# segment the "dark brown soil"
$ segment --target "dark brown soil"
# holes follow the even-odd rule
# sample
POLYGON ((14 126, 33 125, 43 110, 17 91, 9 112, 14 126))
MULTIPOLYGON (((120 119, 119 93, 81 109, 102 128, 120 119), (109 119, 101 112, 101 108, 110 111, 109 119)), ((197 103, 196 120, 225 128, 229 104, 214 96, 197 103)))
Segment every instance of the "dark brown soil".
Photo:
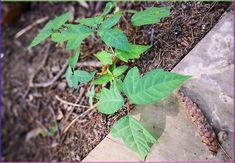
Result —
MULTIPOLYGON (((32 75, 35 74, 34 83, 40 83, 49 81, 61 70, 63 65, 70 54, 62 47, 57 47, 52 43, 47 41, 31 50, 27 50, 27 46, 35 35, 43 26, 43 24, 37 25, 17 39, 14 38, 15 34, 22 29, 39 19, 46 16, 50 18, 63 12, 68 10, 75 11, 75 17, 90 17, 100 12, 105 2, 88 2, 89 9, 86 9, 76 2, 68 3, 38 3, 34 2, 29 5, 30 10, 22 14, 20 18, 12 24, 3 28, 3 38, 2 75, 3 79, 2 84, 2 102, 3 106, 2 115, 2 157, 3 160, 12 161, 61 161, 80 161, 108 134, 110 127, 117 119, 126 114, 125 107, 116 114, 108 116, 103 115, 94 111, 87 115, 80 121, 74 124, 67 132, 62 134, 62 130, 73 120, 75 116, 82 113, 87 109, 80 107, 73 107, 58 101, 55 97, 57 96, 67 101, 84 105, 88 105, 86 94, 91 84, 81 85, 77 90, 72 90, 68 88, 64 76, 62 76, 50 86, 45 88, 29 88, 29 81, 32 75), (41 65, 43 58, 47 60, 38 73, 37 70, 41 65), (48 59, 44 57, 48 55, 48 59)), ((128 36, 130 42, 138 44, 152 44, 153 46, 149 51, 138 60, 130 63, 130 67, 136 65, 144 72, 155 67, 163 68, 170 71, 205 35, 215 24, 228 7, 230 3, 221 3, 215 2, 211 3, 193 2, 182 3, 166 2, 137 2, 133 3, 129 2, 119 2, 118 7, 125 9, 132 9, 139 10, 149 6, 172 6, 171 17, 163 19, 160 24, 134 28, 128 23, 130 19, 130 15, 125 15, 127 23, 123 18, 119 25, 128 36)), ((89 38, 83 43, 80 62, 93 61, 95 53, 105 47, 99 39, 95 38, 89 38)), ((82 69, 93 69, 96 67, 82 67, 82 69)))

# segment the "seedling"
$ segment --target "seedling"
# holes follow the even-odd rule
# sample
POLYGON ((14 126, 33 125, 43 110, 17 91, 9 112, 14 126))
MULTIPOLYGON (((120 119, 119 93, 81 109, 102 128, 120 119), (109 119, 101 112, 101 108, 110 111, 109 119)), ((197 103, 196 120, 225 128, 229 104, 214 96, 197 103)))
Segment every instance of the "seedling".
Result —
MULTIPOLYGON (((161 69, 154 69, 141 76, 137 67, 129 68, 125 65, 120 66, 120 62, 126 63, 133 59, 137 59, 152 47, 149 45, 138 45, 130 43, 126 35, 116 26, 122 16, 123 11, 132 14, 131 21, 132 25, 136 27, 160 22, 161 18, 170 16, 170 7, 151 7, 141 11, 125 10, 127 11, 114 10, 115 6, 115 2, 108 2, 105 7, 103 13, 92 18, 78 19, 74 22, 68 22, 73 18, 72 14, 68 12, 49 21, 34 39, 29 47, 35 46, 48 38, 58 44, 66 43, 66 50, 72 50, 75 54, 68 59, 68 67, 65 74, 68 84, 72 88, 76 89, 80 83, 86 83, 91 81, 93 85, 91 91, 88 93, 90 105, 93 105, 94 98, 98 99, 97 107, 98 111, 104 114, 112 114, 123 108, 126 99, 130 104, 143 105, 150 104, 161 100, 166 97, 190 77, 183 75, 165 71, 161 69), (103 65, 101 72, 96 71, 90 72, 83 71, 76 68, 80 53, 80 46, 84 39, 90 36, 94 33, 98 35, 107 46, 108 50, 98 52, 95 56, 103 65)), ((143 161, 150 150, 150 146, 158 141, 135 119, 128 114, 116 122, 111 129, 111 134, 115 137, 121 138, 130 149, 138 153, 143 161)))

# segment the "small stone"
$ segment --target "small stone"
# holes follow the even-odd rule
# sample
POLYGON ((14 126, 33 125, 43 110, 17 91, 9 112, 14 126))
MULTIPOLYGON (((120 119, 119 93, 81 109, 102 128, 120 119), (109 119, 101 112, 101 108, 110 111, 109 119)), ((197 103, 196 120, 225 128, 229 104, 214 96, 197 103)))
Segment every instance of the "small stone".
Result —
POLYGON ((60 111, 59 109, 58 114, 56 118, 57 120, 61 120, 64 116, 61 110, 60 111))
POLYGON ((55 73, 60 71, 60 67, 58 66, 53 66, 51 69, 52 72, 55 73))
POLYGON ((64 91, 66 87, 66 83, 62 82, 58 84, 58 89, 61 89, 59 90, 64 91))

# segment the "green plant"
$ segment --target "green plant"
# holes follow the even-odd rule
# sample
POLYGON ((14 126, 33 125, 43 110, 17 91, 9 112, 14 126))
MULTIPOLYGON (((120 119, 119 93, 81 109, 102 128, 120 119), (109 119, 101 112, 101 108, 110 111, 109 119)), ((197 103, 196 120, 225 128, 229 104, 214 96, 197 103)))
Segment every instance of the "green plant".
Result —
MULTIPOLYGON (((67 22, 73 17, 70 12, 64 14, 48 22, 45 26, 33 40, 29 47, 33 47, 49 37, 50 39, 58 44, 66 42, 66 50, 74 50, 74 55, 68 59, 68 67, 65 74, 69 86, 76 89, 79 83, 86 83, 92 80, 93 85, 92 90, 88 93, 90 106, 92 105, 95 98, 98 100, 97 107, 98 111, 104 114, 112 114, 121 109, 125 102, 124 96, 126 96, 127 103, 138 104, 148 104, 156 102, 167 96, 190 77, 166 71, 159 69, 155 69, 145 74, 141 78, 138 68, 134 67, 128 70, 128 66, 124 65, 120 66, 120 61, 127 62, 133 59, 137 59, 145 52, 152 47, 148 45, 138 45, 129 43, 127 36, 116 26, 122 16, 122 12, 130 12, 129 10, 111 12, 116 4, 112 2, 108 2, 105 7, 103 13, 95 17, 82 19, 78 19, 72 23, 67 22), (79 58, 80 52, 80 46, 82 41, 93 34, 97 34, 103 41, 107 45, 107 49, 99 52, 95 55, 99 61, 103 64, 102 71, 98 73, 96 71, 92 72, 88 72, 76 69, 76 64, 79 58), (99 88, 97 93, 95 87, 99 88)), ((138 153, 143 161, 150 150, 150 145, 156 143, 156 140, 139 122, 129 115, 127 115, 116 122, 113 126, 111 132, 113 136, 121 138, 133 151, 138 153)), ((161 18, 170 16, 170 7, 152 7, 142 11, 131 11, 134 14, 131 18, 131 23, 135 26, 140 26, 159 22, 161 18)))

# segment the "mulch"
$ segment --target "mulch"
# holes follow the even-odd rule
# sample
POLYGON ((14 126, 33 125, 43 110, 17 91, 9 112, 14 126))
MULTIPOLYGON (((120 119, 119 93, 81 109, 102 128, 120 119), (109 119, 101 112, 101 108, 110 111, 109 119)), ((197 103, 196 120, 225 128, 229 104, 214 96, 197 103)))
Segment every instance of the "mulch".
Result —
MULTIPOLYGON (((69 130, 63 135, 61 130, 66 126, 78 115, 80 115, 86 111, 87 107, 74 107, 55 99, 58 97, 69 102, 85 106, 89 105, 86 93, 90 88, 90 84, 84 85, 80 85, 78 89, 74 90, 68 88, 64 75, 48 87, 42 88, 29 88, 29 80, 34 76, 33 83, 40 83, 49 81, 55 77, 61 70, 68 57, 71 53, 66 51, 63 47, 58 47, 49 41, 46 41, 42 44, 30 50, 27 49, 27 46, 38 31, 43 27, 43 23, 36 26, 16 39, 14 37, 17 32, 39 19, 47 16, 51 18, 68 10, 73 11, 76 17, 88 17, 93 16, 102 11, 103 2, 88 2, 89 9, 76 2, 63 3, 53 2, 48 3, 31 2, 27 11, 11 24, 3 27, 3 35, 2 39, 3 43, 2 68, 2 103, 3 107, 2 112, 2 159, 5 161, 80 161, 108 134, 113 123, 128 112, 125 107, 113 115, 106 116, 93 111, 88 114, 84 115, 80 121, 71 126, 69 130), (40 71, 36 70, 41 66, 40 71), (43 58, 45 63, 42 65, 43 58)), ((142 73, 154 68, 162 68, 166 70, 171 70, 207 33, 212 28, 231 3, 218 2, 119 2, 118 5, 121 9, 130 9, 141 10, 147 7, 154 6, 172 6, 171 17, 163 19, 159 24, 146 26, 135 28, 130 25, 130 15, 125 15, 126 20, 122 19, 118 26, 127 34, 129 41, 138 44, 151 44, 152 48, 139 59, 129 63, 129 67, 136 66, 140 68, 142 73)), ((94 55, 97 52, 105 48, 104 44, 95 36, 84 41, 81 48, 81 54, 80 63, 90 62, 96 61, 94 55)), ((97 67, 89 66, 80 66, 80 69, 89 70, 93 70, 97 67)))

